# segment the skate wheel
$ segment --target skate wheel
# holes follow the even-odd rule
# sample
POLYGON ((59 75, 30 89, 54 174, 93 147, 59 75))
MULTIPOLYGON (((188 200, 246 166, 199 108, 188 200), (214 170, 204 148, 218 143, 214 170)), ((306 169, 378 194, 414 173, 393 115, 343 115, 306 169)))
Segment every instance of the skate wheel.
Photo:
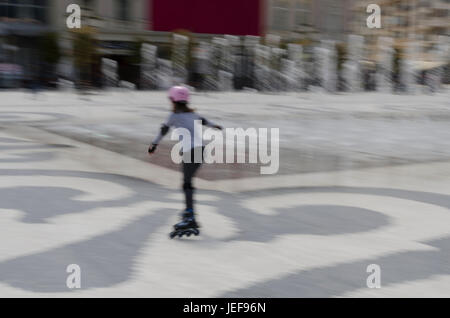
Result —
POLYGON ((186 236, 190 237, 192 233, 190 232, 186 234, 188 235, 186 236))
POLYGON ((169 235, 170 239, 172 239, 177 235, 174 233, 170 233, 169 235))

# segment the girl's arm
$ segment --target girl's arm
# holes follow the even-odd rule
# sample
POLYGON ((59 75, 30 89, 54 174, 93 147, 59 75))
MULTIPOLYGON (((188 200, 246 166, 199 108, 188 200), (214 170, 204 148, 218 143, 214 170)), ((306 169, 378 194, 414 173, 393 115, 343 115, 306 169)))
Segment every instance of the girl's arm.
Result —
POLYGON ((169 132, 170 128, 173 124, 173 114, 172 114, 167 121, 167 122, 162 125, 158 136, 154 139, 148 151, 150 154, 154 152, 156 149, 159 143, 163 138, 169 132))
POLYGON ((210 121, 203 117, 200 117, 201 121, 202 121, 202 125, 205 126, 221 130, 223 129, 222 126, 216 124, 210 121))
POLYGON ((158 145, 163 138, 169 131, 170 130, 170 126, 166 124, 163 124, 160 129, 159 135, 153 140, 152 145, 158 145))

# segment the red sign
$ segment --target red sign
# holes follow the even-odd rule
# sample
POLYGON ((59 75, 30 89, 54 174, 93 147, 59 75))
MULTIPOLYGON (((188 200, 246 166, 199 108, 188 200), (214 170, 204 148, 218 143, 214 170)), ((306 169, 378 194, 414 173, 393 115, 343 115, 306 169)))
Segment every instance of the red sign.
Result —
POLYGON ((152 24, 151 29, 155 31, 172 31, 181 29, 196 33, 222 34, 239 35, 262 35, 264 26, 263 0, 162 0, 152 0, 151 10, 152 24))

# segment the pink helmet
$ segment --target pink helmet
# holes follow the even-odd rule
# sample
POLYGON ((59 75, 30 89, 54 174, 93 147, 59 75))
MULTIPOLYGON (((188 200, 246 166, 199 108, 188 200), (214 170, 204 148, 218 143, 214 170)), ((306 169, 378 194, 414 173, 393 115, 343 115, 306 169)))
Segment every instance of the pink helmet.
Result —
POLYGON ((189 100, 189 95, 190 95, 189 91, 186 87, 180 86, 173 86, 169 91, 169 97, 172 101, 177 102, 188 102, 189 100))

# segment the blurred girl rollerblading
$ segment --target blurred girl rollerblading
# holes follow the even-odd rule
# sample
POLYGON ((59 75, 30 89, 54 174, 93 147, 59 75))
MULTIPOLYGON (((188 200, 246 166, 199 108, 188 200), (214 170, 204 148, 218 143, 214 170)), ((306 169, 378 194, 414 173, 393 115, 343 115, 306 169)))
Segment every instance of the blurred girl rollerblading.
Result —
POLYGON ((188 107, 189 99, 189 90, 182 86, 174 86, 169 91, 169 98, 173 106, 172 113, 166 122, 162 125, 160 133, 154 140, 148 151, 150 155, 153 154, 162 138, 168 133, 171 127, 178 128, 183 128, 189 131, 191 138, 190 146, 183 145, 182 153, 183 189, 186 207, 184 211, 181 215, 182 219, 180 223, 174 225, 174 231, 170 234, 170 238, 194 235, 200 235, 199 227, 195 219, 193 195, 195 190, 192 184, 192 179, 203 162, 203 141, 198 139, 194 131, 195 121, 200 121, 202 125, 211 127, 217 129, 222 129, 222 127, 218 126, 195 113, 192 109, 188 107))

